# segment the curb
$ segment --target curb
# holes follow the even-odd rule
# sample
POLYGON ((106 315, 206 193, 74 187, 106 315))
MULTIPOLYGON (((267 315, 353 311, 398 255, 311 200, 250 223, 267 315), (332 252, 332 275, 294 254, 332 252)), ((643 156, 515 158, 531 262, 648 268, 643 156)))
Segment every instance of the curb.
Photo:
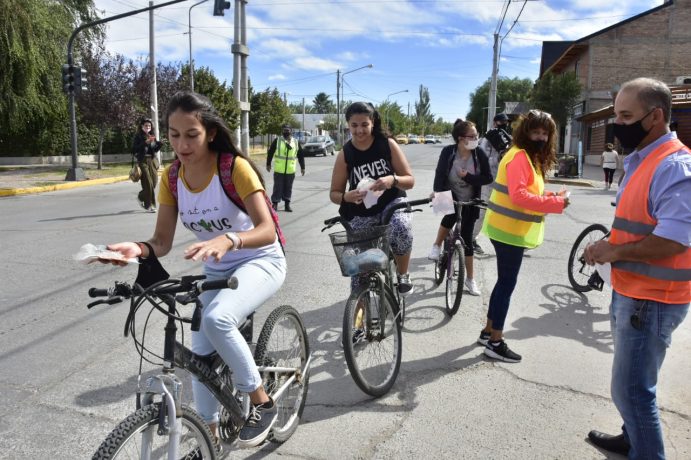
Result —
POLYGON ((5 196, 13 196, 31 194, 70 189, 94 185, 115 183, 129 180, 129 176, 116 176, 114 177, 86 180, 45 186, 21 188, 14 188, 0 189, 0 197, 5 196))
POLYGON ((595 187, 592 181, 589 180, 579 179, 555 178, 550 178, 545 181, 551 184, 558 184, 578 186, 591 187, 595 187))

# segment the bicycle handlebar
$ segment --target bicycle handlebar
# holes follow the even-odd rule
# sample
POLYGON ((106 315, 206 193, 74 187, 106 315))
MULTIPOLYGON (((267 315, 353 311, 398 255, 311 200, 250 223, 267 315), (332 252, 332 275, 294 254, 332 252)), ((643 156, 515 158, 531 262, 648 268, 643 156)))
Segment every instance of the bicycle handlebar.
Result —
MULTIPOLYGON (((414 206, 420 206, 431 202, 431 198, 421 199, 401 202, 394 205, 387 209, 385 214, 382 214, 381 222, 385 225, 389 223, 391 217, 396 210, 404 208, 409 208, 404 212, 409 212, 422 211, 410 209, 414 206)), ((336 216, 325 220, 324 223, 325 227, 321 231, 323 232, 337 223, 341 223, 344 219, 340 216, 336 216)))

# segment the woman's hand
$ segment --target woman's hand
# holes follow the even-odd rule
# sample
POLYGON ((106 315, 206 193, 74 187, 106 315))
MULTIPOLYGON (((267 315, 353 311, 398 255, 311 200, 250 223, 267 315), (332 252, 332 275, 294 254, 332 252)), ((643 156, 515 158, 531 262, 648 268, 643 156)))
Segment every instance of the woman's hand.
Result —
POLYGON ((356 204, 361 204, 363 200, 366 195, 366 191, 360 191, 356 189, 344 193, 344 201, 356 204))
POLYGON ((465 178, 468 173, 469 172, 465 169, 459 169, 461 170, 457 172, 458 176, 462 178, 465 178))
MULTIPOLYGON (((142 255, 142 252, 140 247, 137 243, 133 242, 123 242, 115 244, 108 245, 105 247, 109 250, 121 253, 124 259, 129 259, 138 257, 142 255)), ((127 265, 127 262, 123 260, 103 259, 97 259, 102 263, 106 264, 110 264, 118 266, 123 266, 127 265)))
POLYGON ((220 262, 221 258, 232 248, 232 242, 224 235, 219 236, 207 241, 201 241, 188 246, 184 251, 184 258, 196 261, 201 260, 205 262, 212 256, 216 262, 220 262))
POLYGON ((394 178, 393 174, 388 176, 383 176, 377 179, 371 187, 370 190, 375 191, 384 191, 392 188, 394 183, 394 178))

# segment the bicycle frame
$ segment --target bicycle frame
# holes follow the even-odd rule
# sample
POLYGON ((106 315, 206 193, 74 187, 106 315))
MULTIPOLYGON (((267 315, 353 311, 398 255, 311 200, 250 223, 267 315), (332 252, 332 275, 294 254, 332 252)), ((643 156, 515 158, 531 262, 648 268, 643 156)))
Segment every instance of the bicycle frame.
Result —
POLYGON ((462 211, 463 206, 458 202, 454 202, 458 204, 456 207, 456 222, 444 241, 444 247, 446 266, 446 273, 447 279, 452 273, 453 268, 451 261, 452 259, 451 254, 454 249, 454 243, 459 240, 465 247, 464 241, 461 235, 462 211))

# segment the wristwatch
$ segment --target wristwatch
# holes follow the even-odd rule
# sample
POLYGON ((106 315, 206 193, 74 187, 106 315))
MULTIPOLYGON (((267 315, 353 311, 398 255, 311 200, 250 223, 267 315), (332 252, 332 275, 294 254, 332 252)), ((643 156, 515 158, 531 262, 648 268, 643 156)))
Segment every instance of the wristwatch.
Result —
POLYGON ((394 172, 393 175, 393 183, 391 188, 393 188, 397 186, 399 181, 394 172))
POLYGON ((240 237, 234 232, 229 232, 225 233, 225 235, 230 241, 232 241, 233 245, 231 248, 232 251, 237 250, 240 248, 240 237))

